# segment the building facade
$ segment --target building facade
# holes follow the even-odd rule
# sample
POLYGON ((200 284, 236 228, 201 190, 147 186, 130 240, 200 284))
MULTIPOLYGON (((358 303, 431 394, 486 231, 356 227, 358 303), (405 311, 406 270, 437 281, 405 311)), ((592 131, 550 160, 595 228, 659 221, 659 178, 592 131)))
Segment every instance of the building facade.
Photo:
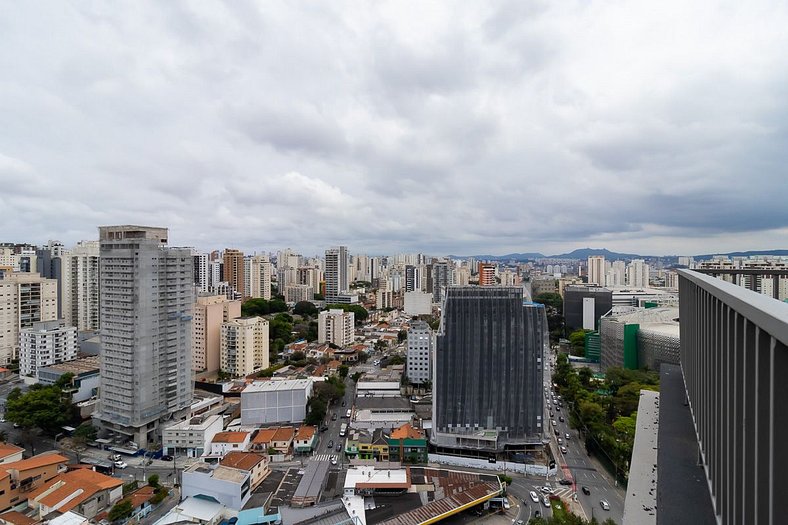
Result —
POLYGON ((544 305, 523 302, 521 287, 450 287, 447 293, 440 329, 437 337, 433 378, 433 432, 430 439, 436 446, 448 449, 467 449, 496 453, 508 448, 540 444, 543 436, 543 357, 549 346, 549 335, 544 305))
POLYGON ((588 266, 588 284, 600 286, 604 286, 606 282, 606 275, 605 256, 589 256, 587 264, 588 266))
POLYGON ((250 259, 249 278, 249 297, 254 298, 262 298, 267 300, 271 299, 272 265, 267 255, 255 255, 250 259))
POLYGON ((19 356, 19 338, 21 329, 32 327, 34 323, 42 321, 53 321, 57 319, 58 309, 58 303, 57 292, 58 284, 56 280, 43 278, 37 273, 8 272, 0 274, 0 364, 8 364, 19 356))
POLYGON ((306 416, 306 406, 312 392, 313 384, 312 379, 299 379, 297 380, 278 380, 250 384, 241 392, 241 421, 243 426, 249 426, 272 423, 302 423, 306 416))
POLYGON ((418 321, 410 324, 407 334, 407 362, 406 377, 411 383, 418 384, 423 384, 431 381, 432 375, 432 356, 434 352, 434 344, 433 333, 428 324, 423 321, 418 321))
POLYGON ((99 300, 100 296, 99 271, 100 266, 99 241, 81 241, 73 249, 60 256, 61 264, 60 288, 61 306, 61 316, 68 325, 77 327, 78 331, 97 331, 100 327, 100 309, 99 300))
POLYGON ((223 268, 224 276, 223 280, 227 282, 232 288, 239 298, 243 298, 248 297, 248 293, 245 287, 244 266, 244 254, 240 250, 227 248, 224 252, 223 257, 223 268))
POLYGON ((479 277, 479 286, 492 286, 496 284, 495 274, 496 272, 496 265, 491 263, 479 263, 478 267, 479 277))
POLYGON ((222 295, 206 295, 197 297, 195 306, 192 326, 193 334, 192 338, 193 344, 192 369, 196 371, 205 371, 212 372, 220 369, 221 341, 221 331, 222 323, 241 317, 241 301, 228 299, 222 295))
POLYGON ((220 366, 221 370, 235 377, 246 376, 269 366, 269 321, 257 316, 234 319, 221 324, 221 351, 220 366))
POLYGON ((102 427, 102 434, 123 436, 144 449, 150 441, 158 441, 160 421, 188 411, 192 401, 191 352, 194 297, 193 261, 191 250, 187 248, 172 248, 167 246, 167 229, 141 226, 108 226, 99 228, 101 247, 101 363, 100 402, 93 419, 102 427))
POLYGON ((34 322, 32 327, 22 329, 20 333, 20 353, 19 357, 20 375, 31 377, 37 377, 37 373, 40 368, 76 359, 78 351, 77 332, 76 327, 69 326, 63 321, 34 322))
POLYGON ((332 309, 319 312, 318 318, 318 343, 332 343, 340 347, 344 347, 353 343, 354 339, 354 313, 345 311, 340 309, 332 309))
POLYGON ((348 254, 346 245, 327 249, 325 255, 325 299, 327 304, 336 303, 340 295, 346 293, 349 287, 348 278, 348 254))

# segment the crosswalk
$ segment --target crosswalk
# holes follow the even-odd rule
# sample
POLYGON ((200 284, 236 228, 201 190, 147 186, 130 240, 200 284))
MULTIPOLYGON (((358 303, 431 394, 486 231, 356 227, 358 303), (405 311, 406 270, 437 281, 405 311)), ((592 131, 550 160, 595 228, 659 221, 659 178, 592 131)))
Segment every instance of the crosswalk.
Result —
POLYGON ((314 455, 312 458, 313 461, 331 461, 332 458, 335 458, 335 456, 331 454, 317 454, 319 455, 314 455))
POLYGON ((571 486, 562 486, 559 488, 555 488, 553 494, 555 495, 562 498, 568 498, 572 496, 573 491, 571 486))

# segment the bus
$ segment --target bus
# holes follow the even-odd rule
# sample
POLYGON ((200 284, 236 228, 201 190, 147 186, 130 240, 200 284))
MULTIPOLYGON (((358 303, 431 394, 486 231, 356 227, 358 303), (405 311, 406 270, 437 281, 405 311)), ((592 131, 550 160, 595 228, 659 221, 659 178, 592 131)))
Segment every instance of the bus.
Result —
POLYGON ((345 437, 347 433, 347 429, 348 427, 347 423, 342 423, 340 429, 339 436, 341 437, 345 437))

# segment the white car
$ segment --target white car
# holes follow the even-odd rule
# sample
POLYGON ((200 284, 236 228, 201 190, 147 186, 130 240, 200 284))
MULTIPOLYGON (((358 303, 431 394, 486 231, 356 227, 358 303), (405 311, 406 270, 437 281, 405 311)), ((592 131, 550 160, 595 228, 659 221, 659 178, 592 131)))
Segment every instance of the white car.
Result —
POLYGON ((120 469, 124 469, 128 467, 128 464, 122 461, 116 461, 115 463, 115 467, 120 469))
POLYGON ((547 496, 543 496, 542 502, 545 507, 548 508, 550 507, 550 502, 547 496))
POLYGON ((569 433, 565 433, 565 438, 567 441, 570 440, 570 435, 569 433))
POLYGON ((561 446, 560 449, 563 454, 567 454, 568 451, 566 447, 565 446, 561 446))
POLYGON ((547 486, 542 486, 544 487, 540 487, 540 491, 545 494, 551 494, 553 493, 553 489, 551 487, 547 486))
POLYGON ((535 491, 530 491, 529 493, 530 497, 535 503, 539 503, 539 497, 535 491))
POLYGON ((608 502, 605 500, 601 500, 600 502, 600 506, 604 509, 603 510, 609 511, 610 510, 610 506, 608 502))

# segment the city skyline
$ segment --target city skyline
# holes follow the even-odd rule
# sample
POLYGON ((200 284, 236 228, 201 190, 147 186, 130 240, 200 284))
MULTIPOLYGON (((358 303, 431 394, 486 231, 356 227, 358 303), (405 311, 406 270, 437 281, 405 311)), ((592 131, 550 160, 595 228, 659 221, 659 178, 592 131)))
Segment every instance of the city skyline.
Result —
POLYGON ((5 10, 0 35, 0 60, 6 72, 0 90, 4 127, 0 140, 1 239, 42 243, 53 237, 68 244, 95 237, 96 224, 165 224, 182 245, 203 248, 216 243, 244 250, 290 246, 303 253, 321 253, 327 246, 346 245, 359 253, 426 251, 435 254, 536 252, 559 253, 584 245, 645 254, 686 254, 774 248, 788 244, 788 212, 783 203, 786 120, 786 5, 764 1, 731 6, 715 3, 545 4, 514 2, 493 6, 333 3, 319 6, 230 4, 224 5, 130 4, 112 7, 52 4, 53 10, 22 3, 5 10))

